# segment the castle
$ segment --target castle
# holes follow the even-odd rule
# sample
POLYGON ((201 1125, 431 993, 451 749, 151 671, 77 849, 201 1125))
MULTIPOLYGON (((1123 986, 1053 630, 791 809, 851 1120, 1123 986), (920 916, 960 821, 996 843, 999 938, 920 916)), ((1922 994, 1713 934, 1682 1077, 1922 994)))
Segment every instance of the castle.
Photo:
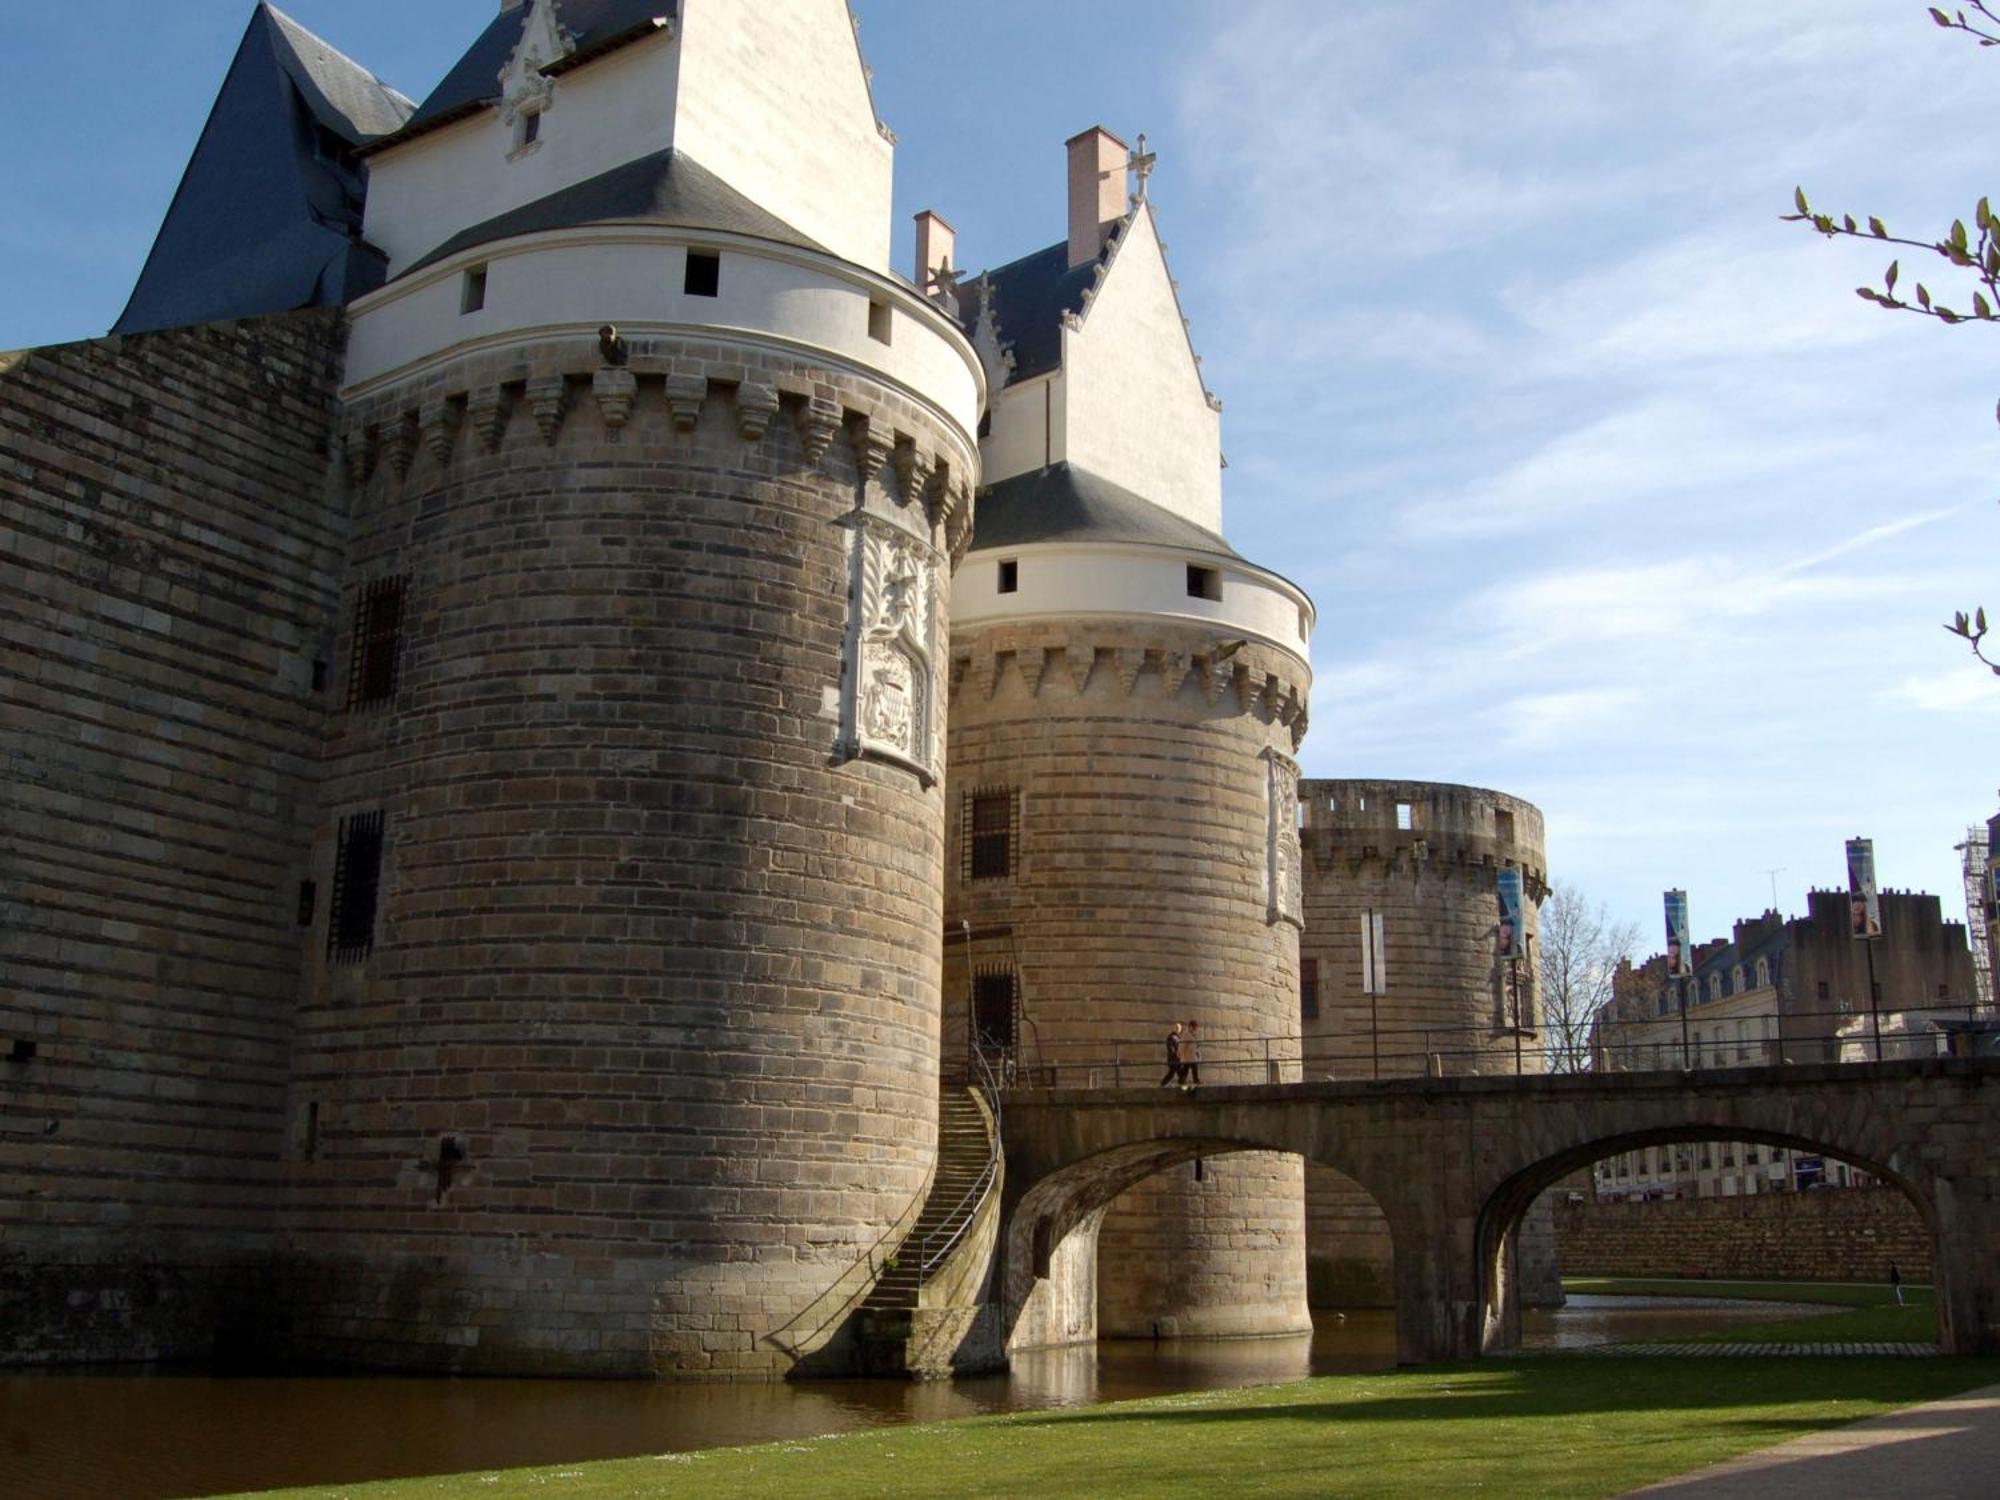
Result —
POLYGON ((992 1114, 961 1080, 1157 1066, 1167 1025, 1199 1018, 1211 1076, 1299 1077, 1321 1032, 1350 1066, 1358 1009, 1325 985, 1363 953, 1370 1026, 1456 1026, 1510 1061, 1533 1022, 1532 979, 1493 960, 1493 871, 1542 872, 1539 813, 1499 794, 1385 783, 1378 806, 1422 809, 1369 840, 1295 761, 1308 721, 1312 602, 1223 540, 1219 403, 1203 382, 1147 199, 1146 159, 1100 128, 1067 142, 1068 225, 1054 245, 972 276, 940 215, 919 215, 914 279, 891 270, 891 137, 841 0, 510 0, 420 104, 260 3, 125 315, 110 339, 8 355, 0 379, 8 686, 0 863, 2 1361, 154 1357, 239 1349, 379 1368, 722 1377, 841 1367, 870 1308, 943 1342, 941 1367, 1107 1334, 1275 1334, 1309 1329, 1308 1261, 1366 1266, 1382 1249, 1378 1215, 1324 1184, 1324 1254, 1309 1255, 1308 1182, 1298 1158, 1240 1153, 1171 1173, 1137 1157, 1110 1165, 1082 1230, 1038 1251, 1019 1323, 992 1328, 992 1114))

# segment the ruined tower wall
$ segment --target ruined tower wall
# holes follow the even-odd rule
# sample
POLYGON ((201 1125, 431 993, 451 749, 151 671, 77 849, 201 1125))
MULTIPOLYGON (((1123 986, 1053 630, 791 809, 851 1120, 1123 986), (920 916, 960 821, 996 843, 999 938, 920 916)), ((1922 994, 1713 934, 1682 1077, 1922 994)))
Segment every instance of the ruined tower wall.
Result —
MULTIPOLYGON (((1305 924, 1300 953, 1316 983, 1317 1014, 1302 1019, 1307 1076, 1345 1079, 1413 1076, 1435 1067, 1447 1074, 1511 1072, 1518 1066, 1540 1072, 1532 966, 1537 907, 1547 888, 1542 813, 1521 799, 1477 788, 1410 781, 1313 779, 1300 783, 1305 924), (1528 939, 1516 978, 1523 988, 1524 1025, 1516 1027, 1503 967, 1495 957, 1496 871, 1511 866, 1522 869, 1528 939), (1383 950, 1373 976, 1364 974, 1364 941, 1371 944, 1378 917, 1383 950)), ((1315 1306, 1387 1305, 1392 1299, 1388 1230, 1378 1210, 1362 1189, 1327 1168, 1307 1168, 1311 1288, 1315 1306)))
MULTIPOLYGON (((948 1062, 966 1055, 971 987, 979 974, 1013 973, 1018 1000, 1015 1059, 1033 1077, 1088 1084, 1134 1085, 1159 1083, 1165 1031, 1176 1018, 1202 1021, 1205 1083, 1294 1078, 1297 935, 1285 882, 1295 881, 1293 731, 1303 729, 1304 668, 1293 656, 1257 645, 1216 660, 1214 632, 1166 623, 1097 621, 962 627, 956 643, 949 751, 953 789, 946 897, 945 1039, 948 1062), (975 796, 999 791, 1012 800, 1017 833, 1007 874, 973 878, 969 822, 975 796), (1274 894, 1273 848, 1286 861, 1274 894)), ((1305 1328, 1302 1165, 1295 1157, 1239 1153, 1147 1180, 1111 1205, 1098 1238, 1097 1324, 1077 1336, 1289 1332, 1305 1328)))
POLYGON ((886 382, 757 344, 665 335, 633 339, 627 365, 604 365, 595 336, 579 336, 447 362, 424 380, 358 400, 346 425, 358 527, 351 589, 390 575, 405 579, 405 644, 394 702, 334 720, 316 868, 332 871, 342 816, 380 810, 387 832, 374 950, 363 962, 313 965, 302 1015, 291 1108, 314 1132, 294 1164, 286 1233, 294 1351, 356 1363, 433 1369, 723 1376, 783 1373, 842 1305, 823 1298, 905 1222, 933 1170, 937 1101, 946 548, 963 539, 973 464, 968 436, 886 382), (895 739, 894 708, 849 693, 877 682, 872 651, 908 643, 930 656, 899 683, 917 727, 901 758, 854 754, 857 734, 895 739))
POLYGON ((0 355, 0 1225, 0 1362, 201 1357, 252 1283, 278 1167, 287 1048, 302 948, 295 921, 310 834, 323 695, 315 692, 314 664, 329 657, 345 520, 326 476, 342 328, 334 314, 304 313, 0 355))

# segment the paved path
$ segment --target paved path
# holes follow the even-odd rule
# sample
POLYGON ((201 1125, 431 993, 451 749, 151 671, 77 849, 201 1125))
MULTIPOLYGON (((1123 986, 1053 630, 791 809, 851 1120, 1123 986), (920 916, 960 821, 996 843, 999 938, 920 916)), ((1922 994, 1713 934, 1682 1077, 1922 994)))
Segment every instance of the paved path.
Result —
POLYGON ((2000 1385, 1790 1441, 1631 1493, 1689 1500, 1931 1500, 1989 1500, 2000 1492, 2000 1385))
POLYGON ((1716 1358, 1733 1357, 1891 1357, 1924 1358, 1938 1357, 1941 1351, 1935 1343, 1901 1342, 1627 1342, 1585 1346, 1577 1349, 1528 1351, 1539 1354, 1552 1354, 1629 1357, 1639 1356, 1716 1358))

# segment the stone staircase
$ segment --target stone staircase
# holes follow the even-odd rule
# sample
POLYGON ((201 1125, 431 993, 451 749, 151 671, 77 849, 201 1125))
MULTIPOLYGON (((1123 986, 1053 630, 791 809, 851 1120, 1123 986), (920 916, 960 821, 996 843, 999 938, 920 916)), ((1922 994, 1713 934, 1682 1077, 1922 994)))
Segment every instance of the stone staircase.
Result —
POLYGON ((884 1271, 862 1306, 868 1313, 916 1310, 925 1275, 925 1257, 936 1256, 960 1239, 985 1199, 974 1191, 988 1169, 994 1147, 988 1117, 971 1089, 946 1087, 940 1098, 938 1161, 932 1187, 892 1266, 884 1271))

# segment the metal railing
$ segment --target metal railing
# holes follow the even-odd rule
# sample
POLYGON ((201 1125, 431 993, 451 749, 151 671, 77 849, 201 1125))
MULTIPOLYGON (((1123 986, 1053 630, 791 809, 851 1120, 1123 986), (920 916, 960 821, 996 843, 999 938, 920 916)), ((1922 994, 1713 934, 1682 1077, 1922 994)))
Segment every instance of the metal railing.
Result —
POLYGON ((969 1231, 979 1207, 997 1179, 1001 1163, 1002 1082, 982 1048, 973 1050, 971 1067, 974 1082, 969 1085, 982 1093, 992 1114, 987 1160, 976 1182, 967 1189, 937 1228, 931 1231, 917 1247, 920 1282, 949 1257, 969 1231))
MULTIPOLYGON (((1509 1074, 1525 1076, 1575 1072, 1710 1071, 1743 1067, 1799 1066, 1958 1055, 2000 1055, 2000 1023, 1991 1009, 1941 1002, 1879 1013, 1880 1034, 1868 1009, 1787 1010, 1779 1014, 1704 1017, 1697 1006, 1683 1028, 1680 1013, 1625 1022, 1601 1022, 1589 1039, 1498 1025, 1439 1025, 1319 1030, 1309 1035, 1203 1038, 1196 1067, 1202 1086, 1509 1074), (1739 1020, 1759 1033, 1738 1039, 1732 1028, 1739 1020), (1963 1028, 1956 1036, 1931 1023, 1963 1028)), ((998 1087, 1043 1088, 1151 1087, 1167 1082, 1164 1036, 1139 1038, 1038 1042, 1032 1064, 1008 1056, 990 1073, 998 1087)))

